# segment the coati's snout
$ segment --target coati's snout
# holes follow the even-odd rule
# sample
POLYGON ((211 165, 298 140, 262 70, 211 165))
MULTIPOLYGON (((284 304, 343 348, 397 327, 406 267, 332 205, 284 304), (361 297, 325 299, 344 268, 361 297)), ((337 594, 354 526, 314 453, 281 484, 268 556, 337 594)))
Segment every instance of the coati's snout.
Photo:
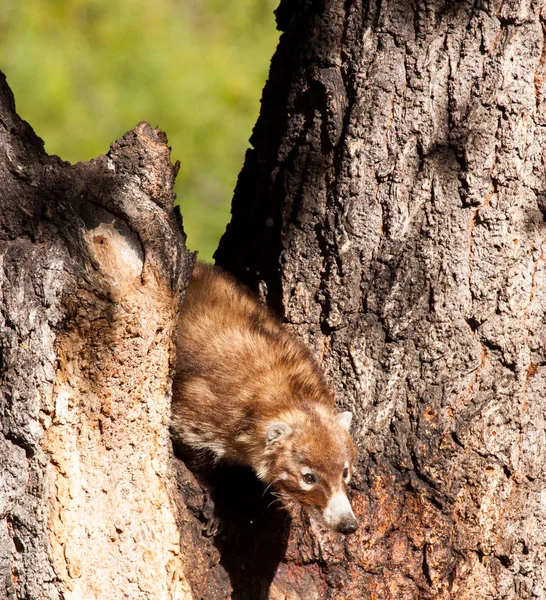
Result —
POLYGON ((355 518, 351 516, 347 516, 342 519, 338 525, 337 530, 341 533, 345 534, 345 535, 353 533, 358 529, 358 523, 355 518))
POLYGON ((328 527, 340 533, 347 534, 354 533, 358 528, 358 524, 347 496, 345 490, 339 490, 333 494, 326 508, 322 513, 320 520, 328 527))
POLYGON ((284 499, 297 501, 314 518, 332 530, 344 534, 349 534, 358 530, 358 524, 347 495, 346 488, 351 478, 355 451, 348 432, 352 416, 350 411, 335 415, 317 412, 315 418, 310 419, 309 414, 301 415, 297 411, 284 416, 283 421, 271 423, 268 428, 266 454, 267 460, 257 472, 265 482, 272 484, 284 499))

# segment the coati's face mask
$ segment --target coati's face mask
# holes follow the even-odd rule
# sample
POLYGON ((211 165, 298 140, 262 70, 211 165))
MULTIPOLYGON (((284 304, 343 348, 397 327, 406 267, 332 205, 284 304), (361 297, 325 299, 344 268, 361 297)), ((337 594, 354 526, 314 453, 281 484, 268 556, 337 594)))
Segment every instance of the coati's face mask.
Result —
POLYGON ((296 501, 306 509, 315 518, 331 529, 346 534, 356 531, 358 524, 347 496, 347 487, 352 475, 355 449, 348 433, 352 417, 351 412, 345 412, 333 417, 327 413, 322 414, 318 413, 314 415, 291 413, 284 415, 282 421, 271 423, 267 430, 266 455, 268 459, 263 472, 258 474, 266 483, 271 484, 275 494, 285 501, 296 501))

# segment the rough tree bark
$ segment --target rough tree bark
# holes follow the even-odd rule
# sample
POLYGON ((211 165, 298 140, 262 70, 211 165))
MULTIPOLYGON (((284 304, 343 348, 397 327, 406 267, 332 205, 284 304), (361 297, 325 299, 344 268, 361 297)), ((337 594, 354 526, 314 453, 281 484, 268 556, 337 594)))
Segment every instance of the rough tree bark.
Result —
POLYGON ((294 518, 286 552, 269 589, 274 598, 515 599, 546 598, 546 362, 546 273, 544 257, 546 114, 546 9, 543 2, 528 0, 441 1, 283 0, 276 14, 282 35, 262 101, 262 109, 233 200, 232 220, 216 254, 217 261, 256 289, 315 350, 337 394, 340 408, 354 410, 360 461, 352 498, 363 525, 358 533, 343 540, 294 518))
POLYGON ((173 352, 172 335, 179 300, 192 267, 193 257, 186 252, 172 200, 175 172, 164 134, 142 123, 114 144, 106 156, 73 166, 47 155, 31 128, 16 115, 12 94, 1 75, 0 84, 0 599, 192 598, 187 571, 193 564, 176 525, 186 514, 176 509, 176 482, 168 430, 170 399, 170 364, 173 352))

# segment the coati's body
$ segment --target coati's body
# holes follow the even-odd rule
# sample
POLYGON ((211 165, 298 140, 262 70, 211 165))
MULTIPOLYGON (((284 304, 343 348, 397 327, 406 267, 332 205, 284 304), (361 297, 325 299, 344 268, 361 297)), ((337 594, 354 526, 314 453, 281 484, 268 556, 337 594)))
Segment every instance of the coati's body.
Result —
POLYGON ((208 265, 198 264, 188 287, 181 310, 177 340, 177 359, 174 378, 172 428, 174 436, 195 450, 211 452, 215 459, 251 466, 261 480, 304 506, 331 528, 346 533, 354 531, 358 526, 344 490, 351 476, 354 448, 348 433, 351 413, 333 414, 334 398, 308 349, 292 337, 274 317, 242 286, 218 269, 208 265))

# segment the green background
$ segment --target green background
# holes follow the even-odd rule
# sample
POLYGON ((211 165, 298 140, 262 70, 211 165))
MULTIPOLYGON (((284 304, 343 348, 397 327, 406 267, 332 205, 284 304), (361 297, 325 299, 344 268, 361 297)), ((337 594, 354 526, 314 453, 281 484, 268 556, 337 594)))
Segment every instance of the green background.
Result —
POLYGON ((182 162, 176 188, 190 249, 199 251, 200 259, 210 260, 228 220, 231 197, 252 129, 258 115, 260 95, 278 39, 273 12, 279 0, 3 0, 0 15, 0 70, 4 71, 15 95, 18 111, 44 140, 47 151, 73 163, 90 159, 108 151, 109 144, 143 119, 167 132, 173 160, 182 162))

